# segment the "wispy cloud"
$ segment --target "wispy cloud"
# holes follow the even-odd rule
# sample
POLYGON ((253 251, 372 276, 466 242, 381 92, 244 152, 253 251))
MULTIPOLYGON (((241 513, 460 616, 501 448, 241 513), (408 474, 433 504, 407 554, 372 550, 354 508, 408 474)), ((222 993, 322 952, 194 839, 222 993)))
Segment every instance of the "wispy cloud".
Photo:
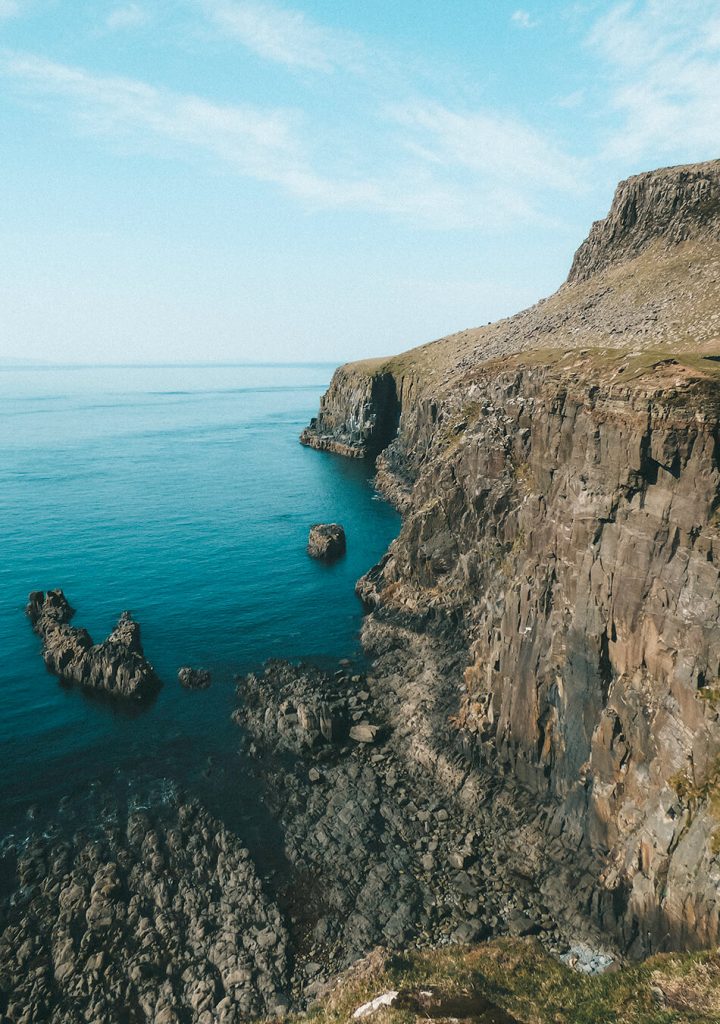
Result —
POLYGON ((25 93, 51 101, 63 100, 68 113, 85 132, 120 137, 141 142, 160 138, 206 150, 234 164, 245 173, 268 180, 287 181, 289 166, 298 168, 300 161, 299 148, 293 134, 292 116, 283 110, 263 110, 247 105, 222 106, 208 102, 199 97, 159 89, 134 79, 101 76, 31 55, 5 54, 0 60, 0 73, 18 83, 25 93))
POLYGON ((603 61, 607 70, 612 110, 621 117, 621 129, 612 133, 605 155, 634 159, 656 154, 673 154, 673 158, 691 160, 720 154, 720 13, 716 0, 687 0, 682 4, 667 0, 646 0, 618 4, 596 21, 587 41, 589 46, 603 61))
POLYGON ((532 29, 538 26, 539 22, 531 16, 531 15, 527 10, 519 9, 512 13, 511 18, 511 22, 518 28, 526 30, 532 29))
POLYGON ((20 13, 20 6, 17 0, 0 0, 0 20, 10 19, 19 15, 20 13))
POLYGON ((585 89, 579 89, 556 99, 556 105, 561 108, 570 110, 580 107, 585 101, 585 89))
POLYGON ((147 10, 138 3, 130 3, 125 5, 114 8, 108 15, 105 23, 107 28, 112 31, 116 31, 137 28, 147 24, 150 20, 150 16, 147 10))
POLYGON ((528 182, 540 189, 546 188, 577 192, 582 179, 582 164, 533 128, 517 119, 486 112, 457 112, 435 102, 389 107, 389 114, 415 134, 418 140, 416 150, 430 160, 454 169, 461 167, 499 182, 528 182))
POLYGON ((219 159, 241 175, 272 183, 313 207, 358 209, 400 216, 438 227, 474 226, 492 230, 512 224, 543 221, 542 196, 549 190, 576 191, 580 175, 578 162, 523 123, 485 113, 459 113, 436 103, 389 105, 379 112, 371 135, 376 149, 368 154, 368 139, 356 129, 349 139, 350 149, 341 162, 333 158, 330 145, 313 146, 309 139, 318 137, 318 125, 311 130, 300 111, 259 107, 246 104, 221 105, 191 94, 181 94, 129 78, 101 76, 31 55, 7 53, 0 57, 0 75, 14 82, 17 90, 68 115, 81 131, 158 151, 174 158, 193 151, 219 159))
POLYGON ((360 65, 363 49, 361 41, 352 34, 329 28, 315 22, 302 12, 265 3, 247 2, 233 2, 229 0, 203 0, 203 7, 207 15, 218 29, 264 59, 302 70, 328 73, 339 67, 347 69, 360 65))

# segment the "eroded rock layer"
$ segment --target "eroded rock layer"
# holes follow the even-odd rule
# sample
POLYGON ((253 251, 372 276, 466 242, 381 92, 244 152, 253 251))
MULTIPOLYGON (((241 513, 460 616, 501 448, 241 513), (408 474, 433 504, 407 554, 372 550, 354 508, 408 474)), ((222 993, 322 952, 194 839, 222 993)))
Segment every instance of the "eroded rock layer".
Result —
MULTIPOLYGON (((631 953, 716 943, 720 938, 720 603, 718 508, 720 504, 720 302, 718 264, 720 163, 643 175, 620 185, 608 219, 596 225, 576 258, 570 279, 553 298, 494 327, 446 339, 398 357, 343 367, 326 396, 314 431, 328 448, 333 437, 357 438, 357 417, 341 413, 348 396, 371 395, 374 376, 393 374, 400 403, 398 434, 378 459, 378 485, 404 512, 403 529, 387 555, 357 586, 372 614, 364 630, 369 651, 379 630, 402 637, 398 645, 454 646, 462 663, 451 678, 441 656, 429 686, 426 663, 405 659, 404 671, 447 697, 444 711, 470 767, 478 765, 522 786, 518 799, 549 801, 543 829, 554 860, 581 872, 577 901, 631 953)), ((433 771, 441 770, 449 739, 439 716, 424 708, 413 720, 419 754, 433 771)))

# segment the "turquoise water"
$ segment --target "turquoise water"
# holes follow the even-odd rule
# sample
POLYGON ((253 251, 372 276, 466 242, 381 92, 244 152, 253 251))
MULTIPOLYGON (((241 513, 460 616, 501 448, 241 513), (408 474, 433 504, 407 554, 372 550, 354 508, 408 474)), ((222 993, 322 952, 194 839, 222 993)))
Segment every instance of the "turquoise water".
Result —
POLYGON ((355 580, 379 558, 400 527, 396 513, 372 492, 370 465, 303 448, 297 439, 330 379, 332 366, 214 367, 0 368, 0 496, 3 556, 0 562, 1 746, 0 831, 5 832, 87 786, 110 786, 130 773, 201 787, 209 761, 231 755, 239 736, 229 717, 234 704, 233 674, 250 670, 270 656, 323 659, 357 653, 362 610, 353 590, 355 580), (23 609, 28 591, 62 586, 77 612, 74 623, 88 628, 95 641, 105 637, 122 609, 130 609, 142 626, 145 651, 165 684, 149 709, 129 711, 64 687, 46 673, 23 609), (330 567, 313 561, 304 553, 308 528, 314 521, 342 521, 349 537, 347 557, 330 567), (182 664, 208 667, 214 675, 210 691, 186 693, 175 678, 182 664))

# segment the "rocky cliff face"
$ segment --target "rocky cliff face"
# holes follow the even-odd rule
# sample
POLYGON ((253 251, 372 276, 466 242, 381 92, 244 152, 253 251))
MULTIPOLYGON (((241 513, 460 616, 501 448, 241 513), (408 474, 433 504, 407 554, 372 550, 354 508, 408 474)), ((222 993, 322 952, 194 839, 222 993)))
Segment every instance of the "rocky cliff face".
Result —
POLYGON ((360 374, 341 368, 334 375, 332 388, 321 400, 319 415, 301 435, 301 442, 316 449, 332 451, 350 457, 362 458, 376 455, 395 437, 398 427, 400 408, 400 397, 398 393, 398 382, 392 374, 383 372, 360 374))
POLYGON ((678 167, 639 175, 622 182, 617 189, 610 212, 606 218, 594 224, 587 239, 575 255, 568 280, 574 282, 585 280, 599 271, 637 255, 658 242, 660 248, 667 250, 690 238, 720 239, 720 177, 718 173, 718 161, 689 167, 678 167))
POLYGON ((338 371, 310 436, 322 448, 364 444, 359 408, 372 408, 373 422, 398 423, 398 433, 379 458, 378 484, 404 511, 403 531, 382 562, 359 583, 359 592, 373 612, 364 629, 365 644, 397 697, 396 726, 413 730, 413 757, 466 792, 473 772, 491 772, 519 804, 529 800, 543 809, 535 823, 546 844, 535 874, 549 898, 573 900, 633 954, 720 941, 720 531, 720 414, 718 256, 720 163, 639 176, 620 186, 608 219, 596 225, 575 258, 569 281, 552 299, 491 329, 447 339, 393 360, 356 364, 338 371), (386 413, 368 381, 396 381, 386 413), (398 661, 385 658, 390 648, 406 650, 398 690, 398 661), (460 749, 463 768, 452 760, 460 749))

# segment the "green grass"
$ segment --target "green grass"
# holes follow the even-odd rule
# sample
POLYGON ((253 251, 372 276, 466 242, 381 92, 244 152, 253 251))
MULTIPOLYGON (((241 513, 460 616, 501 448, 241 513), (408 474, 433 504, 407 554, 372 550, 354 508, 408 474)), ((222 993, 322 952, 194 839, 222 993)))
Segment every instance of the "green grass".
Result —
MULTIPOLYGON (((339 1024, 350 1020, 354 1009, 389 989, 413 990, 433 986, 448 995, 471 994, 485 997, 525 1024, 717 1024, 720 1019, 720 954, 716 952, 656 956, 642 963, 592 977, 579 974, 554 959, 533 939, 502 939, 472 947, 452 947, 434 951, 412 951, 397 957, 377 951, 342 976, 329 996, 308 1014, 313 1024, 339 1024)), ((416 1016, 406 1010, 385 1008, 367 1019, 374 1024, 414 1024, 416 1016)))

